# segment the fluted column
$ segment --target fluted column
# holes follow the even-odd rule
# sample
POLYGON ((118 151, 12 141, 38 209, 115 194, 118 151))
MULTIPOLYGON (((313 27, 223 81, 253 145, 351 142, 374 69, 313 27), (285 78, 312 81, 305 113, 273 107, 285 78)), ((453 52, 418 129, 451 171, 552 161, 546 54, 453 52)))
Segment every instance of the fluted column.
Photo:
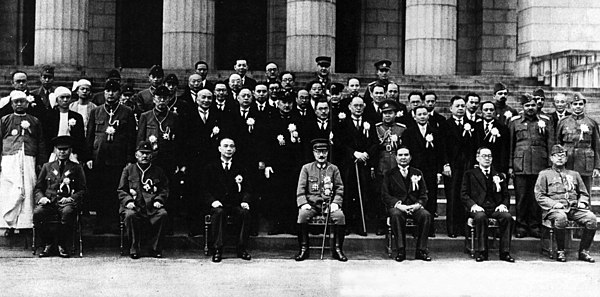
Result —
POLYGON ((293 71, 314 71, 316 67, 315 60, 316 56, 332 56, 332 61, 331 71, 333 72, 335 60, 335 42, 336 20, 336 0, 287 0, 286 69, 293 71))
POLYGON ((163 5, 163 32, 162 59, 163 67, 169 69, 188 69, 193 68, 194 63, 200 60, 206 61, 211 69, 214 69, 214 49, 215 15, 215 0, 164 0, 163 5))
POLYGON ((405 62, 405 74, 410 75, 454 75, 456 70, 457 6, 457 0, 406 0, 405 62))
POLYGON ((35 65, 47 64, 82 67, 87 66, 88 50, 88 21, 89 17, 88 12, 89 0, 36 0, 34 61, 35 65))

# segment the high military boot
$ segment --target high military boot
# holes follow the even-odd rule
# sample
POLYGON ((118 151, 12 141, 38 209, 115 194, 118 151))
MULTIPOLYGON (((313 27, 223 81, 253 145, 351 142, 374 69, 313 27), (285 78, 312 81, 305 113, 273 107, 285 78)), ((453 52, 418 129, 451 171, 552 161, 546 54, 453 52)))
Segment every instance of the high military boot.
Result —
POLYGON ((333 258, 343 262, 347 261, 349 259, 344 255, 343 250, 343 244, 345 236, 345 225, 335 225, 333 226, 334 230, 334 235, 333 233, 334 239, 334 246, 331 247, 331 251, 332 255, 333 258))
POLYGON ((589 253, 589 249, 593 241, 593 239, 595 235, 596 230, 594 230, 584 229, 581 240, 579 249, 578 258, 580 260, 592 263, 596 262, 595 261, 591 256, 589 253))
POLYGON ((307 223, 302 223, 304 224, 298 224, 298 230, 299 228, 298 235, 299 249, 299 253, 295 256, 295 260, 298 261, 302 261, 309 258, 309 237, 308 232, 309 232, 307 223))

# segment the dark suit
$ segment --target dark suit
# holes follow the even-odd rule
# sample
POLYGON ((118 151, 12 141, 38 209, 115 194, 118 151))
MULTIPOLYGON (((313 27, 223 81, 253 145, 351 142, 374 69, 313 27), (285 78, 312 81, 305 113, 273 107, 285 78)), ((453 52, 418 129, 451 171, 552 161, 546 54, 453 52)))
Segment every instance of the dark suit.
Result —
POLYGON ((476 128, 478 131, 479 141, 480 145, 489 148, 492 152, 493 157, 492 166, 498 171, 506 174, 508 173, 508 169, 510 150, 510 134, 507 126, 496 120, 492 120, 491 128, 486 131, 485 125, 487 121, 483 120, 476 123, 476 128), (492 132, 495 132, 494 128, 498 130, 499 136, 494 136, 492 132))
POLYGON ((398 248, 402 250, 406 248, 406 217, 412 217, 417 225, 417 250, 427 251, 429 229, 431 225, 431 215, 426 209, 422 207, 411 214, 408 214, 395 207, 398 202, 404 205, 410 205, 418 203, 422 206, 426 205, 427 201, 427 190, 425 181, 423 177, 423 173, 418 169, 411 167, 408 168, 408 173, 406 178, 404 178, 398 166, 386 172, 383 178, 382 189, 382 199, 388 210, 392 231, 396 239, 398 248), (418 189, 414 188, 412 178, 418 178, 418 189))
POLYGON ((257 83, 258 82, 254 79, 245 75, 242 79, 243 85, 242 83, 242 88, 247 88, 251 90, 255 90, 254 89, 257 83))
POLYGON ((500 254, 510 252, 510 243, 513 218, 509 212, 499 212, 494 209, 502 204, 509 208, 510 206, 510 196, 508 191, 507 180, 505 175, 492 169, 487 178, 480 168, 475 168, 465 171, 462 183, 461 192, 461 198, 469 216, 473 218, 474 222, 475 232, 478 244, 477 251, 487 251, 488 227, 488 217, 496 219, 499 223, 501 236, 500 243, 500 254), (483 208, 484 212, 471 212, 471 207, 475 204, 483 208), (494 179, 499 180, 500 189, 498 189, 494 179))
MULTIPOLYGON (((558 123, 560 120, 561 119, 566 117, 572 114, 572 113, 567 110, 564 111, 564 115, 563 117, 559 119, 559 117, 556 111, 553 112, 547 115, 550 117, 552 124, 553 122, 553 127, 557 128, 558 127, 558 123)), ((557 131, 557 129, 555 129, 555 134, 557 131)))
MULTIPOLYGON (((78 160, 83 161, 89 160, 89 152, 86 143, 85 132, 83 118, 79 113, 68 110, 67 122, 74 118, 76 124, 72 126, 67 123, 69 127, 69 134, 72 138, 73 142, 73 153, 78 155, 78 160)), ((44 136, 46 139, 46 143, 52 143, 51 140, 58 135, 60 122, 60 111, 57 109, 53 109, 47 113, 44 125, 44 136)), ((53 152, 53 146, 48 146, 48 156, 53 152)))
POLYGON ((459 127, 452 116, 441 124, 441 132, 445 139, 445 143, 446 159, 449 163, 451 170, 451 177, 444 177, 445 191, 447 202, 447 207, 446 211, 447 215, 447 231, 449 235, 463 235, 466 216, 465 210, 461 202, 460 191, 462 183, 462 179, 465 171, 472 168, 475 163, 475 159, 476 151, 479 145, 478 141, 479 137, 474 123, 463 118, 463 125, 459 127), (464 129, 467 123, 472 127, 470 133, 464 129))
POLYGON ((248 178, 247 170, 238 162, 236 157, 236 160, 231 160, 229 166, 229 170, 225 170, 223 164, 219 161, 211 163, 205 167, 203 177, 204 187, 204 199, 209 205, 216 201, 221 203, 223 207, 211 207, 212 236, 213 244, 213 248, 220 250, 223 246, 223 237, 228 214, 233 216, 240 229, 236 237, 238 238, 237 245, 240 251, 246 249, 250 228, 250 211, 241 207, 241 203, 250 203, 252 192, 248 178), (241 177, 242 181, 238 184, 236 179, 241 177))

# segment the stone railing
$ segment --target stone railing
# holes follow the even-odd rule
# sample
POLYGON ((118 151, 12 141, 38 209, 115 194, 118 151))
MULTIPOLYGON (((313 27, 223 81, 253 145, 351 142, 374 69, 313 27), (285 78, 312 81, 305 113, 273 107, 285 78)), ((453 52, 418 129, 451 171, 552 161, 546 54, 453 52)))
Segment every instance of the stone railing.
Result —
POLYGON ((552 87, 587 88, 600 88, 600 50, 569 50, 531 58, 532 59, 531 68, 531 76, 535 77, 546 85, 552 87))

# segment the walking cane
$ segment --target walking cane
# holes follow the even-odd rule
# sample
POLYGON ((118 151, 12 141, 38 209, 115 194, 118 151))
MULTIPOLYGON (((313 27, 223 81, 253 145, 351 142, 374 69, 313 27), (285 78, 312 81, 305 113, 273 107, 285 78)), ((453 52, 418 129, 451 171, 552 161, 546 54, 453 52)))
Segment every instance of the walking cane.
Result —
POLYGON ((358 165, 358 161, 357 159, 355 163, 355 167, 357 182, 358 190, 361 215, 363 230, 366 234, 366 228, 364 212, 363 206, 362 193, 360 179, 358 165))
POLYGON ((323 236, 322 245, 321 249, 320 260, 323 260, 324 250, 325 246, 325 242, 327 233, 329 220, 330 210, 331 201, 330 201, 327 206, 326 210, 327 210, 326 218, 325 222, 325 226, 323 236))

